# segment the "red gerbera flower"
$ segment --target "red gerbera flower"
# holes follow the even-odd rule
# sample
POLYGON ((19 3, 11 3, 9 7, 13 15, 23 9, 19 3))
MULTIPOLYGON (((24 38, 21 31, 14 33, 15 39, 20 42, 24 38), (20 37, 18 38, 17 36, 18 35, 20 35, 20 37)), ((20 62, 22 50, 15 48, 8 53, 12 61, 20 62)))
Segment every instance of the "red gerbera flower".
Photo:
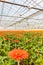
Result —
POLYGON ((8 55, 9 57, 14 60, 14 59, 17 60, 21 60, 27 58, 28 58, 28 54, 25 50, 19 49, 15 49, 11 51, 8 53, 8 55))
POLYGON ((13 40, 13 42, 18 43, 16 42, 21 42, 18 40, 13 40))

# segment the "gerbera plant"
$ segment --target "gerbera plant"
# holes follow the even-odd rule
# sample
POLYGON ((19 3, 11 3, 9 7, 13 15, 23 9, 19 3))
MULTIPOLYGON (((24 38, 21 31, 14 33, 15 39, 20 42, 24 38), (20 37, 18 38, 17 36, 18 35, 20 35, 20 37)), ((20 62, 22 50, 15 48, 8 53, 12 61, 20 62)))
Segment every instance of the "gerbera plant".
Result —
POLYGON ((34 32, 35 33, 31 32, 27 33, 29 32, 24 32, 22 33, 18 33, 12 34, 14 33, 10 34, 12 33, 9 34, 5 33, 7 34, 3 33, 5 34, 3 35, 0 34, 0 65, 17 65, 16 63, 19 63, 17 64, 19 65, 19 64, 24 65, 43 65, 43 32, 36 32, 38 33, 34 32), (16 61, 15 62, 15 60, 16 60, 16 61))
POLYGON ((14 49, 10 51, 9 50, 8 56, 12 59, 17 61, 18 65, 20 65, 20 61, 24 59, 28 58, 28 54, 27 51, 20 49, 14 49))

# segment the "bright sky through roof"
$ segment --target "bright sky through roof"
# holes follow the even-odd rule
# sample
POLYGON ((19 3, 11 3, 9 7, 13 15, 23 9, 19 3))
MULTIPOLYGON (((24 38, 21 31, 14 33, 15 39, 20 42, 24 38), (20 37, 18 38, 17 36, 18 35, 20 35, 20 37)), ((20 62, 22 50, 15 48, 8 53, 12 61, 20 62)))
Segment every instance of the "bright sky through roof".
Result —
MULTIPOLYGON (((1 24, 3 23, 3 27, 6 22, 7 25, 17 22, 25 17, 29 16, 38 11, 39 10, 29 9, 22 7, 10 4, 0 2, 0 23, 1 21, 0 25, 1 24), (5 16, 1 16, 2 15, 7 15, 5 16), (14 16, 15 17, 10 17, 10 16, 14 16), (9 17, 8 18, 8 16, 9 16, 9 17), (8 23, 7 24, 7 22, 8 22, 8 23)), ((13 2, 20 4, 26 5, 32 7, 42 8, 43 10, 43 0, 3 0, 6 1, 12 2, 15 3, 13 2)))

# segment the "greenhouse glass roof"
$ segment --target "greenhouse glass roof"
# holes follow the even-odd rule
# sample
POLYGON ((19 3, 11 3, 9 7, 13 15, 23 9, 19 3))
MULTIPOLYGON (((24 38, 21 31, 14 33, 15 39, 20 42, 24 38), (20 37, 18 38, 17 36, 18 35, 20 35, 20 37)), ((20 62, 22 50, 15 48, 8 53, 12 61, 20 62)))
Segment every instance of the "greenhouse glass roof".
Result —
MULTIPOLYGON (((25 25, 26 25, 26 23, 29 23, 31 19, 32 20, 31 24, 33 22, 33 19, 35 21, 36 20, 40 22, 40 19, 42 21, 43 20, 43 0, 0 0, 0 29, 10 29, 11 28, 11 29, 16 29, 16 27, 19 29, 18 27, 19 25, 16 24, 21 24, 20 26, 22 27, 24 27, 24 25, 22 26, 22 24, 24 24, 25 21, 26 21, 25 25), (33 15, 35 15, 35 17, 33 15), (23 23, 21 24, 21 22, 23 23), (38 17, 37 14, 38 14, 38 17), (24 20, 26 20, 24 21, 24 20), (40 15, 39 15, 40 14, 40 15), (27 22, 28 21, 28 22, 27 22)), ((29 24, 28 25, 29 26, 29 24)), ((43 25, 42 25, 43 26, 43 25)), ((25 27, 26 27, 26 26, 25 27)), ((37 27, 37 26, 36 26, 37 27)), ((21 29, 21 28, 20 29, 21 29)))

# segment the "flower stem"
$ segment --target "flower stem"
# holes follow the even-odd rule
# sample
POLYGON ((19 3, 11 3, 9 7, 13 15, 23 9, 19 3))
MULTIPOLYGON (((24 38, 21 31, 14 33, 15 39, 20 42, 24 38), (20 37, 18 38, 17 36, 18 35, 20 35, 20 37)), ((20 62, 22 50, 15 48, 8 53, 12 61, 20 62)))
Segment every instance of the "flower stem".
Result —
POLYGON ((18 65, 20 65, 20 61, 18 61, 18 65))

